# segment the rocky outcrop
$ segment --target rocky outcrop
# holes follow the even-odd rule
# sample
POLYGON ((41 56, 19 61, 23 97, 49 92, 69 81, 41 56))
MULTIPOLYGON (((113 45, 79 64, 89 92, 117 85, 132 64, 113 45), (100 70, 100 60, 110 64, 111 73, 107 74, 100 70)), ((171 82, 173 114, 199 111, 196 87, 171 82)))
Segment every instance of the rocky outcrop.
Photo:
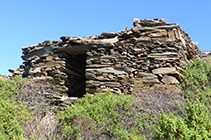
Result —
POLYGON ((174 24, 166 23, 164 19, 145 20, 135 19, 134 28, 131 29, 127 27, 125 30, 117 33, 103 33, 98 36, 92 36, 84 38, 76 37, 60 37, 61 41, 46 41, 30 47, 22 48, 23 52, 22 58, 24 61, 18 70, 9 70, 15 75, 22 75, 25 77, 31 78, 35 77, 48 79, 60 93, 70 96, 75 96, 79 97, 83 96, 86 92, 91 93, 103 92, 109 90, 118 94, 123 93, 131 93, 133 90, 133 86, 134 82, 141 81, 146 84, 150 85, 162 83, 169 84, 176 84, 182 80, 182 76, 181 71, 186 68, 183 64, 194 58, 200 57, 200 53, 195 43, 191 41, 189 36, 180 28, 178 24, 174 24))

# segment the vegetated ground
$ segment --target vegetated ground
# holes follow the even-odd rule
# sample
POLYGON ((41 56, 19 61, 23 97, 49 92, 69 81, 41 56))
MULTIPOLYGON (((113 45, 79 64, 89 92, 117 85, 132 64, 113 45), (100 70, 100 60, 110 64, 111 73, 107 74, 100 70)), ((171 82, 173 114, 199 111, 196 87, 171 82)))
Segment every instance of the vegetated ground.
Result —
POLYGON ((0 139, 62 139, 82 139, 92 140, 95 139, 134 139, 132 140, 144 139, 211 139, 211 122, 210 118, 211 114, 211 65, 208 60, 202 60, 196 59, 193 63, 189 63, 189 68, 183 72, 184 77, 184 81, 177 87, 170 85, 157 85, 149 87, 140 83, 134 83, 135 91, 130 95, 116 95, 110 92, 102 93, 93 95, 88 94, 83 98, 79 100, 72 106, 66 107, 64 111, 58 111, 46 98, 47 93, 55 93, 51 84, 44 81, 34 81, 22 78, 18 76, 10 80, 6 80, 0 79, 0 139), (178 87, 182 87, 180 91, 178 87))

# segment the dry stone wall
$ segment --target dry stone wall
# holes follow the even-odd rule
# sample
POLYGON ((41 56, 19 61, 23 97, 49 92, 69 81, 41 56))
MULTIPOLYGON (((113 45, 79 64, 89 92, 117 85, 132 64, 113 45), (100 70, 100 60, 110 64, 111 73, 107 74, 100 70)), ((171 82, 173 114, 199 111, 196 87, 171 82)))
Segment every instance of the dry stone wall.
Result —
POLYGON ((23 75, 23 77, 49 79, 59 92, 65 95, 81 97, 86 93, 96 93, 106 91, 109 89, 113 92, 118 94, 123 93, 131 93, 133 90, 133 83, 141 81, 145 84, 151 85, 160 83, 169 84, 177 84, 183 77, 181 73, 185 68, 184 63, 186 63, 192 59, 200 57, 200 53, 197 47, 197 43, 192 42, 186 32, 180 28, 178 24, 172 23, 174 24, 168 23, 163 19, 146 20, 134 19, 133 28, 131 29, 127 27, 125 30, 117 33, 103 33, 98 36, 92 36, 84 38, 76 37, 60 37, 61 41, 46 41, 30 47, 22 48, 23 52, 22 58, 24 61, 18 70, 9 70, 15 75, 23 75))

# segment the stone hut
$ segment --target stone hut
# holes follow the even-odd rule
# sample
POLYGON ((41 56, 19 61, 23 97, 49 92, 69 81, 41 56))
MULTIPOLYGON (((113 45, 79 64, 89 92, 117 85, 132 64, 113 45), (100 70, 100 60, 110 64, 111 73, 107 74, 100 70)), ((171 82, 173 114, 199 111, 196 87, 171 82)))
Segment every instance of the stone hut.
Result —
POLYGON ((118 94, 125 93, 130 94, 133 90, 133 83, 140 81, 146 84, 150 85, 162 83, 167 84, 176 84, 181 81, 183 76, 181 73, 185 68, 184 64, 190 61, 191 59, 200 57, 200 53, 195 43, 191 41, 187 33, 181 29, 179 25, 174 23, 168 23, 163 19, 146 20, 134 19, 133 28, 131 29, 127 27, 125 30, 117 33, 103 33, 98 36, 92 36, 83 38, 77 37, 60 37, 61 41, 45 41, 36 45, 23 48, 22 47, 23 53, 22 59, 25 60, 18 70, 9 70, 15 75, 21 75, 28 78, 42 78, 51 81, 52 83, 59 92, 70 97, 81 97, 86 93, 97 93, 106 91, 109 89, 113 92, 118 94))

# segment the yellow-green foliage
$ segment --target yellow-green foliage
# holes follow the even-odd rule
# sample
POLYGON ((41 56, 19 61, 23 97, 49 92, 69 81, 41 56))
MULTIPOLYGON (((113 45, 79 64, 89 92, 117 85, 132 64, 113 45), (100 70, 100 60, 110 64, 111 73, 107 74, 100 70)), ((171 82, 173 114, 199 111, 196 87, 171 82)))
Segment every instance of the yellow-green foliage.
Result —
MULTIPOLYGON (((188 64, 188 69, 183 72, 184 80, 181 84, 183 88, 183 93, 178 94, 172 86, 167 86, 161 85, 152 87, 146 86, 142 83, 135 83, 134 86, 136 89, 132 95, 116 95, 110 92, 103 93, 92 95, 88 94, 83 98, 79 100, 72 106, 67 107, 64 111, 57 112, 57 127, 54 125, 59 130, 53 129, 55 132, 54 137, 49 135, 46 139, 98 139, 127 139, 131 140, 148 139, 182 139, 186 140, 193 139, 211 139, 211 64, 206 60, 195 59, 193 63, 188 64)), ((29 103, 38 101, 33 98, 38 98, 36 95, 39 89, 33 88, 33 84, 30 84, 30 87, 26 87, 27 80, 17 76, 13 79, 6 80, 0 79, 0 139, 24 139, 24 137, 33 138, 33 134, 22 130, 30 127, 24 127, 24 124, 32 122, 31 120, 36 119, 31 116, 30 111, 25 108, 25 104, 19 101, 25 101, 29 103), (32 93, 34 93, 32 97, 22 100, 32 93)), ((40 138, 38 135, 42 133, 42 130, 36 130, 37 135, 34 138, 40 138)), ((38 112, 39 108, 34 110, 38 112)), ((43 99, 41 103, 45 103, 43 99)), ((44 104, 46 108, 48 104, 44 104)), ((27 125, 30 126, 37 126, 35 125, 27 125)), ((42 129, 48 129, 48 127, 42 129)))
POLYGON ((204 86, 210 85, 211 81, 211 65, 208 61, 201 59, 195 59, 194 62, 188 64, 188 69, 183 72, 184 77, 184 81, 182 85, 183 85, 184 88, 189 88, 193 90, 195 90, 204 86))
POLYGON ((184 82, 182 83, 183 89, 184 87, 185 94, 190 100, 194 100, 199 99, 201 103, 207 104, 206 105, 207 107, 211 107, 211 68, 211 63, 208 62, 208 61, 201 59, 195 59, 193 63, 189 63, 189 69, 188 69, 184 71, 184 82))
POLYGON ((29 114, 27 109, 25 109, 24 104, 20 102, 16 102, 12 99, 16 96, 17 96, 19 91, 22 87, 26 81, 24 80, 20 77, 15 77, 15 78, 11 80, 9 79, 5 81, 4 80, 0 78, 0 139, 4 140, 11 139, 23 139, 24 133, 22 130, 23 125, 25 120, 28 119, 29 114))
MULTIPOLYGON (((64 137, 70 139, 87 139, 86 136, 90 139, 99 139, 101 135, 102 137, 104 134, 106 138, 127 139, 136 139, 138 138, 143 139, 142 135, 137 135, 134 128, 133 132, 129 131, 125 128, 121 122, 122 116, 118 113, 122 111, 126 113, 132 106, 131 100, 132 102, 133 97, 128 95, 116 95, 108 91, 109 92, 93 95, 88 95, 84 98, 80 100, 76 103, 74 107, 67 107, 65 111, 59 115, 60 122, 63 122, 64 129, 63 134, 64 137), (94 133, 90 134, 87 133, 94 133)), ((131 115, 128 111, 127 115, 131 115)))
POLYGON ((210 119, 211 113, 211 86, 210 88, 211 82, 211 64, 204 60, 196 59, 195 59, 193 63, 189 63, 189 69, 185 70, 183 74, 184 74, 184 81, 182 85, 184 89, 184 93, 187 98, 187 103, 188 103, 185 111, 185 115, 184 117, 176 116, 173 114, 169 114, 165 115, 164 113, 161 113, 159 120, 159 124, 157 127, 157 131, 155 134, 155 138, 158 139, 185 139, 183 140, 196 139, 203 140, 207 139, 211 139, 211 117, 210 119))
POLYGON ((188 140, 197 139, 201 140, 206 139, 211 139, 211 123, 210 119, 211 113, 205 106, 198 101, 194 103, 188 102, 188 105, 186 109, 186 116, 183 118, 179 116, 175 116, 172 114, 166 115, 162 112, 160 116, 159 124, 157 129, 157 133, 155 133, 155 138, 158 139, 181 139, 188 140))

